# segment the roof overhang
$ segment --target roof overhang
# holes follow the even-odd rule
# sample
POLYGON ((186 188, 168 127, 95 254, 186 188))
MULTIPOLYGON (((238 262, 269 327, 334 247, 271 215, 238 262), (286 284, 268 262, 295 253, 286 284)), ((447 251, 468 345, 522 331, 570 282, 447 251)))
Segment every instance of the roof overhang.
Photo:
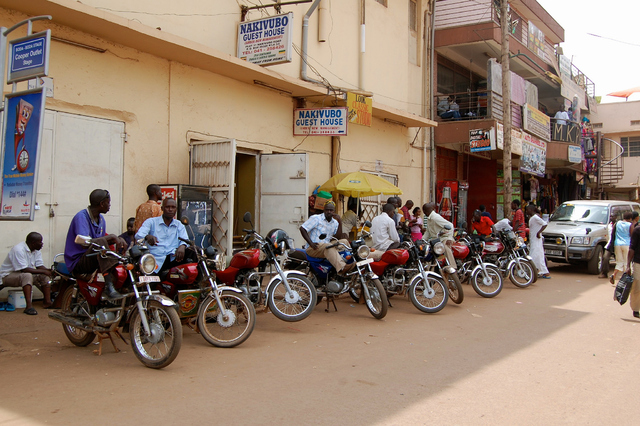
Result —
MULTIPOLYGON (((293 97, 308 97, 328 94, 326 87, 309 82, 256 65, 198 43, 86 5, 74 0, 3 0, 1 7, 18 11, 30 16, 51 15, 55 23, 125 46, 165 59, 208 71, 245 83, 278 91, 293 97)), ((408 127, 431 127, 437 125, 434 121, 374 102, 373 113, 374 117, 398 123, 408 127)), ((34 25, 46 26, 45 20, 34 25)))

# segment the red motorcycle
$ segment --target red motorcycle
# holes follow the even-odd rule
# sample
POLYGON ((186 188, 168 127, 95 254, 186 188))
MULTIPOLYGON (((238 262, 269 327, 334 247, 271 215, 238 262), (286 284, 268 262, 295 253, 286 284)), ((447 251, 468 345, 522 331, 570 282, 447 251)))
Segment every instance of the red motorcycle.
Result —
POLYGON ((458 237, 458 241, 454 242, 451 248, 456 262, 458 275, 463 283, 469 280, 474 289, 480 296, 488 298, 494 297, 501 292, 503 285, 502 275, 497 265, 483 262, 482 255, 485 244, 478 236, 469 236, 466 232, 462 232, 458 237))
POLYGON ((497 265, 504 278, 509 278, 514 285, 520 288, 525 288, 529 286, 537 280, 537 270, 534 265, 532 259, 520 254, 519 250, 524 246, 524 241, 520 238, 512 231, 499 231, 497 237, 486 240, 482 256, 486 262, 497 265))

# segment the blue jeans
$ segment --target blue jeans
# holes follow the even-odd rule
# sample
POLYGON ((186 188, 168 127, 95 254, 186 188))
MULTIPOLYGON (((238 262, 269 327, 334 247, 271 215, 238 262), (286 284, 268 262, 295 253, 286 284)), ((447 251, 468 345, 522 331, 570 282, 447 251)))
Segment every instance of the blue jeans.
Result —
POLYGON ((451 110, 453 111, 448 111, 441 114, 440 117, 444 119, 454 118, 455 120, 460 119, 461 116, 459 112, 457 111, 455 111, 451 110))

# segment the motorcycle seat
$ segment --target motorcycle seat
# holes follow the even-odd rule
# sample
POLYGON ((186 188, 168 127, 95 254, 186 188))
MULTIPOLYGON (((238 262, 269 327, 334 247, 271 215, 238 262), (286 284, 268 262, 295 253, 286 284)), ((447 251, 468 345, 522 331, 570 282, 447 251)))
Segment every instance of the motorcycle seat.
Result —
POLYGON ((288 250, 288 257, 302 261, 306 261, 307 259, 306 251, 299 249, 288 250))
POLYGON ((53 265, 53 269, 58 273, 62 275, 64 275, 68 277, 72 277, 70 272, 66 266, 66 264, 62 262, 54 262, 53 265))

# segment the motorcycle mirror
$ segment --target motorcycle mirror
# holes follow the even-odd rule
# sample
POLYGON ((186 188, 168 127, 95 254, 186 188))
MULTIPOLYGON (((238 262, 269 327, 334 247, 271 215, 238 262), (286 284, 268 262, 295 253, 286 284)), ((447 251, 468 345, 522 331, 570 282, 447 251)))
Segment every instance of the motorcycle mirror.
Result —
POLYGON ((443 228, 448 231, 449 230, 453 229, 452 228, 452 226, 448 224, 445 224, 443 228))
POLYGON ((79 235, 77 235, 74 241, 77 244, 84 246, 89 246, 91 241, 91 238, 87 236, 79 235))
POLYGON ((369 227, 369 229, 372 225, 370 221, 365 221, 364 226, 365 227, 369 227))
POLYGON ((252 217, 250 212, 245 212, 244 216, 243 217, 243 221, 246 223, 251 223, 252 217))
POLYGON ((325 233, 319 235, 319 239, 322 240, 326 239, 327 235, 328 234, 323 234, 325 233))
POLYGON ((182 217, 181 217, 180 221, 181 221, 183 225, 187 226, 189 225, 189 221, 188 217, 184 216, 182 217))

